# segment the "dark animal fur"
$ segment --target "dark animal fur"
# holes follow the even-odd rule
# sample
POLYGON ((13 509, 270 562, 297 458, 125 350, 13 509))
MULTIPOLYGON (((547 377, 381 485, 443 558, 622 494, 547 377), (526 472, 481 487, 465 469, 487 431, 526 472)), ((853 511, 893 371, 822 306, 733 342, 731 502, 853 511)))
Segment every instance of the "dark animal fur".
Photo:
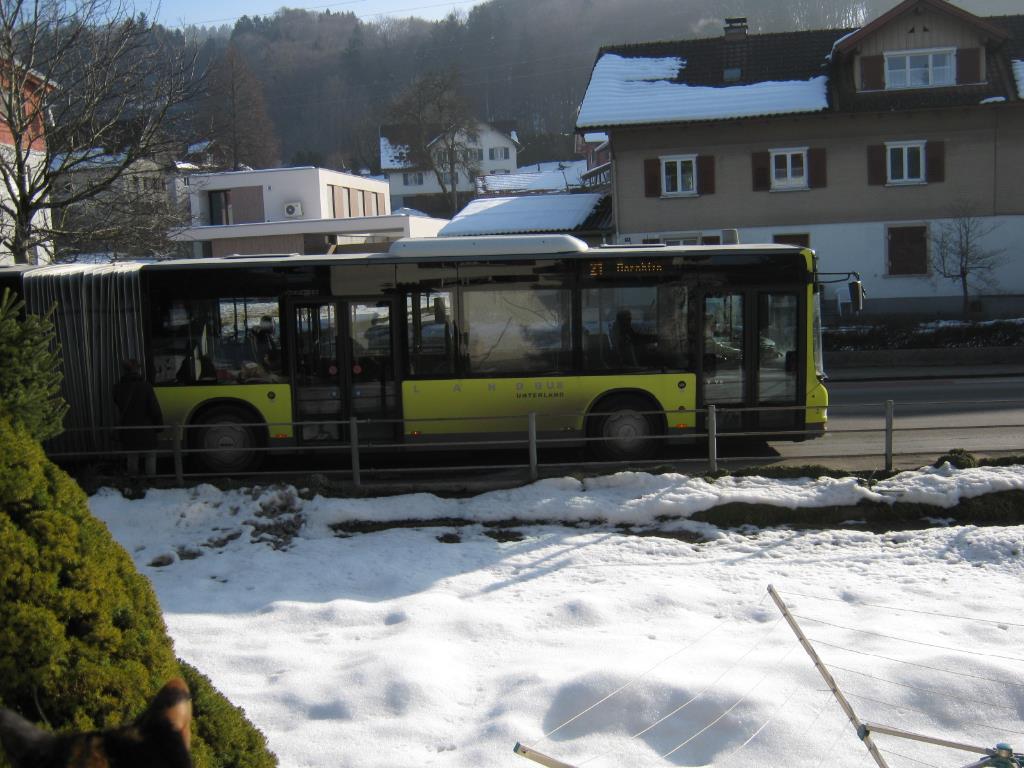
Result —
POLYGON ((176 678, 168 682, 155 697, 146 710, 130 725, 108 730, 74 734, 55 734, 39 728, 12 711, 0 708, 0 742, 14 768, 191 768, 190 743, 191 703, 189 690, 185 682, 176 678))

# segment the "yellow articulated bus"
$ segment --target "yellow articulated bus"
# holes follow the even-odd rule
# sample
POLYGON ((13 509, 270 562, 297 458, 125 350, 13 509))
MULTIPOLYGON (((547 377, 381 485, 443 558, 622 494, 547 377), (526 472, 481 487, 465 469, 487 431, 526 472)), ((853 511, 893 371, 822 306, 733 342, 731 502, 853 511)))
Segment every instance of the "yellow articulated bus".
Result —
POLYGON ((65 366, 65 394, 71 405, 68 440, 100 435, 114 425, 110 393, 124 359, 142 360, 169 424, 185 425, 189 445, 207 472, 231 473, 250 469, 270 448, 349 443, 349 418, 356 417, 360 444, 402 443, 420 445, 471 438, 492 442, 525 435, 529 413, 535 414, 538 437, 587 443, 602 459, 636 459, 650 456, 668 438, 695 436, 704 429, 703 408, 715 404, 719 431, 753 431, 799 440, 824 431, 828 399, 823 383, 816 258, 811 250, 785 245, 590 247, 573 237, 559 235, 401 240, 383 254, 309 256, 248 256, 110 265, 68 265, 22 270, 17 274, 31 312, 41 312, 57 302, 56 318, 65 366))

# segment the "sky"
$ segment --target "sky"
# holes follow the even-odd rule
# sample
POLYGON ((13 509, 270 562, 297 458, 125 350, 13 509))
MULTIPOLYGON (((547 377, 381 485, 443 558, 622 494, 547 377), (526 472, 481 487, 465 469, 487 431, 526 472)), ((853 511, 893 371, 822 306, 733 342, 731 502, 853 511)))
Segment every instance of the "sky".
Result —
POLYGON ((297 7, 316 11, 351 12, 364 19, 372 20, 380 16, 418 17, 433 20, 444 18, 453 10, 468 12, 479 0, 343 0, 339 2, 283 2, 279 0, 220 0, 216 3, 211 3, 206 0, 161 0, 156 18, 167 26, 174 27, 185 25, 208 26, 232 25, 241 15, 271 15, 282 7, 297 7))
MULTIPOLYGON (((98 490, 89 503, 155 586, 178 655, 197 666, 265 733, 283 768, 518 767, 532 765, 512 752, 516 741, 580 768, 658 768, 743 765, 752 768, 855 768, 874 764, 766 592, 772 584, 793 612, 862 719, 987 748, 1004 741, 1024 748, 1024 589, 1024 526, 951 526, 946 510, 960 499, 1024 486, 1024 466, 959 470, 947 466, 903 473, 868 487, 852 478, 779 481, 755 477, 716 479, 626 472, 583 480, 562 478, 456 500, 421 494, 384 498, 325 498, 287 485, 226 491, 210 487, 148 491, 144 499, 129 500, 113 489, 98 490), (930 529, 884 533, 859 530, 856 518, 838 530, 722 529, 688 519, 694 512, 730 502, 753 501, 788 507, 853 506, 859 499, 919 501, 933 506, 930 529), (412 519, 446 523, 346 534, 338 524, 412 519), (483 523, 510 520, 500 538, 483 523), (655 525, 663 536, 637 535, 655 525)), ((972 755, 886 736, 877 739, 892 768, 966 765, 972 755)))

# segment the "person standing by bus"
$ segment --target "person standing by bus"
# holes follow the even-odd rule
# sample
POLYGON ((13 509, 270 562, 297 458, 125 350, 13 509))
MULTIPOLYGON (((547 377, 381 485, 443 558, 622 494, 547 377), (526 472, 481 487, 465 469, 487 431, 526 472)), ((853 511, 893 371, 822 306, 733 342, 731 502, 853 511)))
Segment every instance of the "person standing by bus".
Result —
POLYGON ((140 363, 130 358, 122 364, 122 376, 113 391, 113 397, 118 413, 120 426, 119 435, 122 447, 127 451, 127 470, 130 475, 138 476, 140 454, 145 454, 145 472, 148 477, 156 474, 156 458, 157 436, 163 424, 163 415, 152 386, 142 375, 140 363))

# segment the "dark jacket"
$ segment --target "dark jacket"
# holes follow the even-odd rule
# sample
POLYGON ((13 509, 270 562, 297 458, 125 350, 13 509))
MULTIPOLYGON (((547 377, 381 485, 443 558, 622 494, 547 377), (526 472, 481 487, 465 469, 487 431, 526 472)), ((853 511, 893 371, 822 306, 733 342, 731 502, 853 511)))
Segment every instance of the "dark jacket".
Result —
MULTIPOLYGON (((113 396, 119 416, 119 424, 123 427, 139 427, 151 425, 158 427, 163 426, 163 416, 152 386, 137 373, 125 373, 114 387, 113 396)), ((130 450, 152 450, 156 448, 159 429, 120 429, 119 435, 123 448, 130 450)))

